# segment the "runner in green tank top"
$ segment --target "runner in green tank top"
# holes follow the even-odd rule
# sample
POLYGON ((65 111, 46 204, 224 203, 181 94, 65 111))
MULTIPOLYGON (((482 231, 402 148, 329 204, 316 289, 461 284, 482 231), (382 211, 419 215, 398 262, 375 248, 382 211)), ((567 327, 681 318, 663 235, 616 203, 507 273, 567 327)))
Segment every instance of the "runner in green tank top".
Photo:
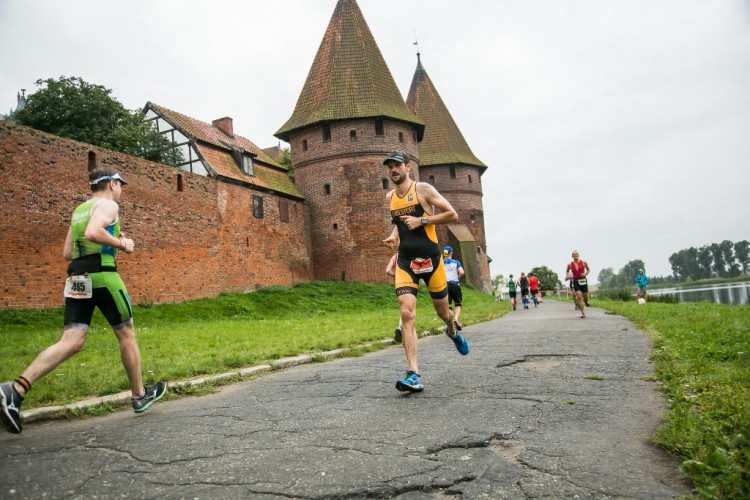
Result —
POLYGON ((22 429, 20 410, 21 403, 33 384, 83 348, 94 310, 98 307, 112 327, 119 343, 122 361, 128 378, 132 396, 132 405, 136 414, 145 411, 166 392, 166 385, 162 380, 151 386, 143 387, 140 353, 136 339, 129 296, 122 280, 117 272, 115 259, 118 249, 130 254, 134 251, 134 242, 120 233, 119 202, 125 182, 114 170, 102 169, 89 173, 89 184, 93 193, 92 198, 74 209, 63 250, 64 260, 70 261, 65 290, 64 330, 61 340, 41 352, 15 381, 0 384, 0 424, 12 433, 20 433, 22 429))
MULTIPOLYGON (((115 267, 115 262, 116 248, 86 239, 85 233, 96 205, 103 199, 99 198, 93 198, 80 205, 74 210, 71 221, 72 257, 74 260, 84 256, 95 254, 99 254, 101 257, 100 263, 104 266, 115 267)), ((120 222, 118 217, 114 222, 106 226, 105 230, 112 236, 119 239, 120 235, 120 222)))

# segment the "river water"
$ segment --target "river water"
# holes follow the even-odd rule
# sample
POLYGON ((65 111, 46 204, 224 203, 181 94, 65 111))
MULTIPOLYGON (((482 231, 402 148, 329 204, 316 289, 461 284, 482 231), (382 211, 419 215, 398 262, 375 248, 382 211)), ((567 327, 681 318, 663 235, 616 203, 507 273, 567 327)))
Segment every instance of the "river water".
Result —
POLYGON ((750 305, 750 282, 742 282, 740 283, 730 283, 713 285, 699 286, 692 288, 671 288, 648 290, 649 295, 657 296, 663 294, 672 294, 677 295, 679 302, 710 302, 734 305, 750 305))

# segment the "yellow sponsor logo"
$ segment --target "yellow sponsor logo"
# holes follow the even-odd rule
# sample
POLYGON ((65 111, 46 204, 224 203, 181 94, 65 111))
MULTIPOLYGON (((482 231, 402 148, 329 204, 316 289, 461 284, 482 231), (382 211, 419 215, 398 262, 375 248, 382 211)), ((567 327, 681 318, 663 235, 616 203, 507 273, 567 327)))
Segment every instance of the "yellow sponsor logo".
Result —
POLYGON ((391 213, 393 217, 398 217, 415 213, 416 209, 416 206, 408 206, 410 207, 400 208, 402 209, 391 210, 391 213))

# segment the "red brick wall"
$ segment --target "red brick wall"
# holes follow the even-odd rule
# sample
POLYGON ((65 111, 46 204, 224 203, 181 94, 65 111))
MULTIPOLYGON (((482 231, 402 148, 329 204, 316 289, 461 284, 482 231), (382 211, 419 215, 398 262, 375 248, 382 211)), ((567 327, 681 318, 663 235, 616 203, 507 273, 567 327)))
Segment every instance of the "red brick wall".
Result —
POLYGON ((165 303, 214 296, 222 292, 244 292, 270 285, 289 285, 313 279, 309 207, 301 202, 289 199, 289 223, 280 222, 279 213, 280 197, 221 182, 163 165, 54 136, 21 126, 0 122, 0 204, 2 211, 0 222, 0 309, 57 307, 63 303, 62 292, 67 264, 62 258, 62 248, 72 209, 90 196, 87 180, 89 152, 94 152, 98 166, 114 166, 129 183, 124 189, 121 204, 122 229, 136 242, 136 252, 130 255, 118 254, 118 265, 133 302, 165 303), (253 194, 263 196, 265 216, 259 220, 253 216, 252 198, 253 194), (177 174, 183 176, 184 192, 177 192, 177 174))
MULTIPOLYGON (((406 151, 413 158, 417 158, 417 144, 413 136, 413 127, 404 123, 384 120, 384 135, 375 136, 375 119, 362 119, 330 123, 331 141, 323 141, 322 126, 315 126, 293 133, 290 138, 291 155, 297 186, 310 204, 313 248, 313 265, 316 279, 390 283, 393 279, 387 279, 384 270, 392 253, 382 242, 392 231, 389 211, 385 203, 385 195, 393 186, 382 163, 388 153, 394 150, 406 151), (357 142, 351 142, 351 130, 356 131, 357 142), (326 194, 326 184, 330 185, 330 194, 326 194), (307 140, 307 150, 302 144, 307 140), (403 143, 398 137, 402 133, 403 143)), ((418 165, 414 162, 414 172, 418 176, 418 165)))

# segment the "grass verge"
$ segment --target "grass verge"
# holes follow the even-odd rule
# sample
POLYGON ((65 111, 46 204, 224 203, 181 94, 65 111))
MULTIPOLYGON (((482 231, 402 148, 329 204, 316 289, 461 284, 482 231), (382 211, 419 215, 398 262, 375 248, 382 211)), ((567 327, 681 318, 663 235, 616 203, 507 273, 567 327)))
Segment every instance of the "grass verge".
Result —
MULTIPOLYGON (((136 332, 141 351, 144 380, 147 384, 157 380, 178 381, 266 363, 284 357, 343 348, 353 349, 348 355, 356 355, 379 348, 379 342, 392 336, 399 319, 398 305, 392 286, 359 283, 311 282, 291 287, 271 287, 247 294, 224 294, 212 299, 197 300, 178 304, 156 305, 142 304, 134 308, 136 332)), ((118 344, 107 322, 97 310, 82 352, 67 361, 36 384, 24 402, 24 410, 45 406, 63 405, 92 397, 119 393, 129 388, 121 363, 118 344)), ((40 351, 59 340, 62 323, 62 309, 0 311, 0 381, 11 380, 19 375, 40 351)), ((490 296, 465 285, 462 323, 467 325, 502 316, 507 310, 506 304, 497 302, 490 296)), ((439 331, 444 325, 435 313, 426 288, 421 288, 417 311, 417 331, 439 331)))
POLYGON ((699 493, 709 498, 750 498, 750 307, 703 303, 665 304, 649 303, 644 306, 633 302, 598 300, 592 304, 628 318, 651 337, 653 344, 652 357, 656 374, 671 407, 670 413, 655 435, 654 442, 685 459, 682 469, 691 476, 699 493))

